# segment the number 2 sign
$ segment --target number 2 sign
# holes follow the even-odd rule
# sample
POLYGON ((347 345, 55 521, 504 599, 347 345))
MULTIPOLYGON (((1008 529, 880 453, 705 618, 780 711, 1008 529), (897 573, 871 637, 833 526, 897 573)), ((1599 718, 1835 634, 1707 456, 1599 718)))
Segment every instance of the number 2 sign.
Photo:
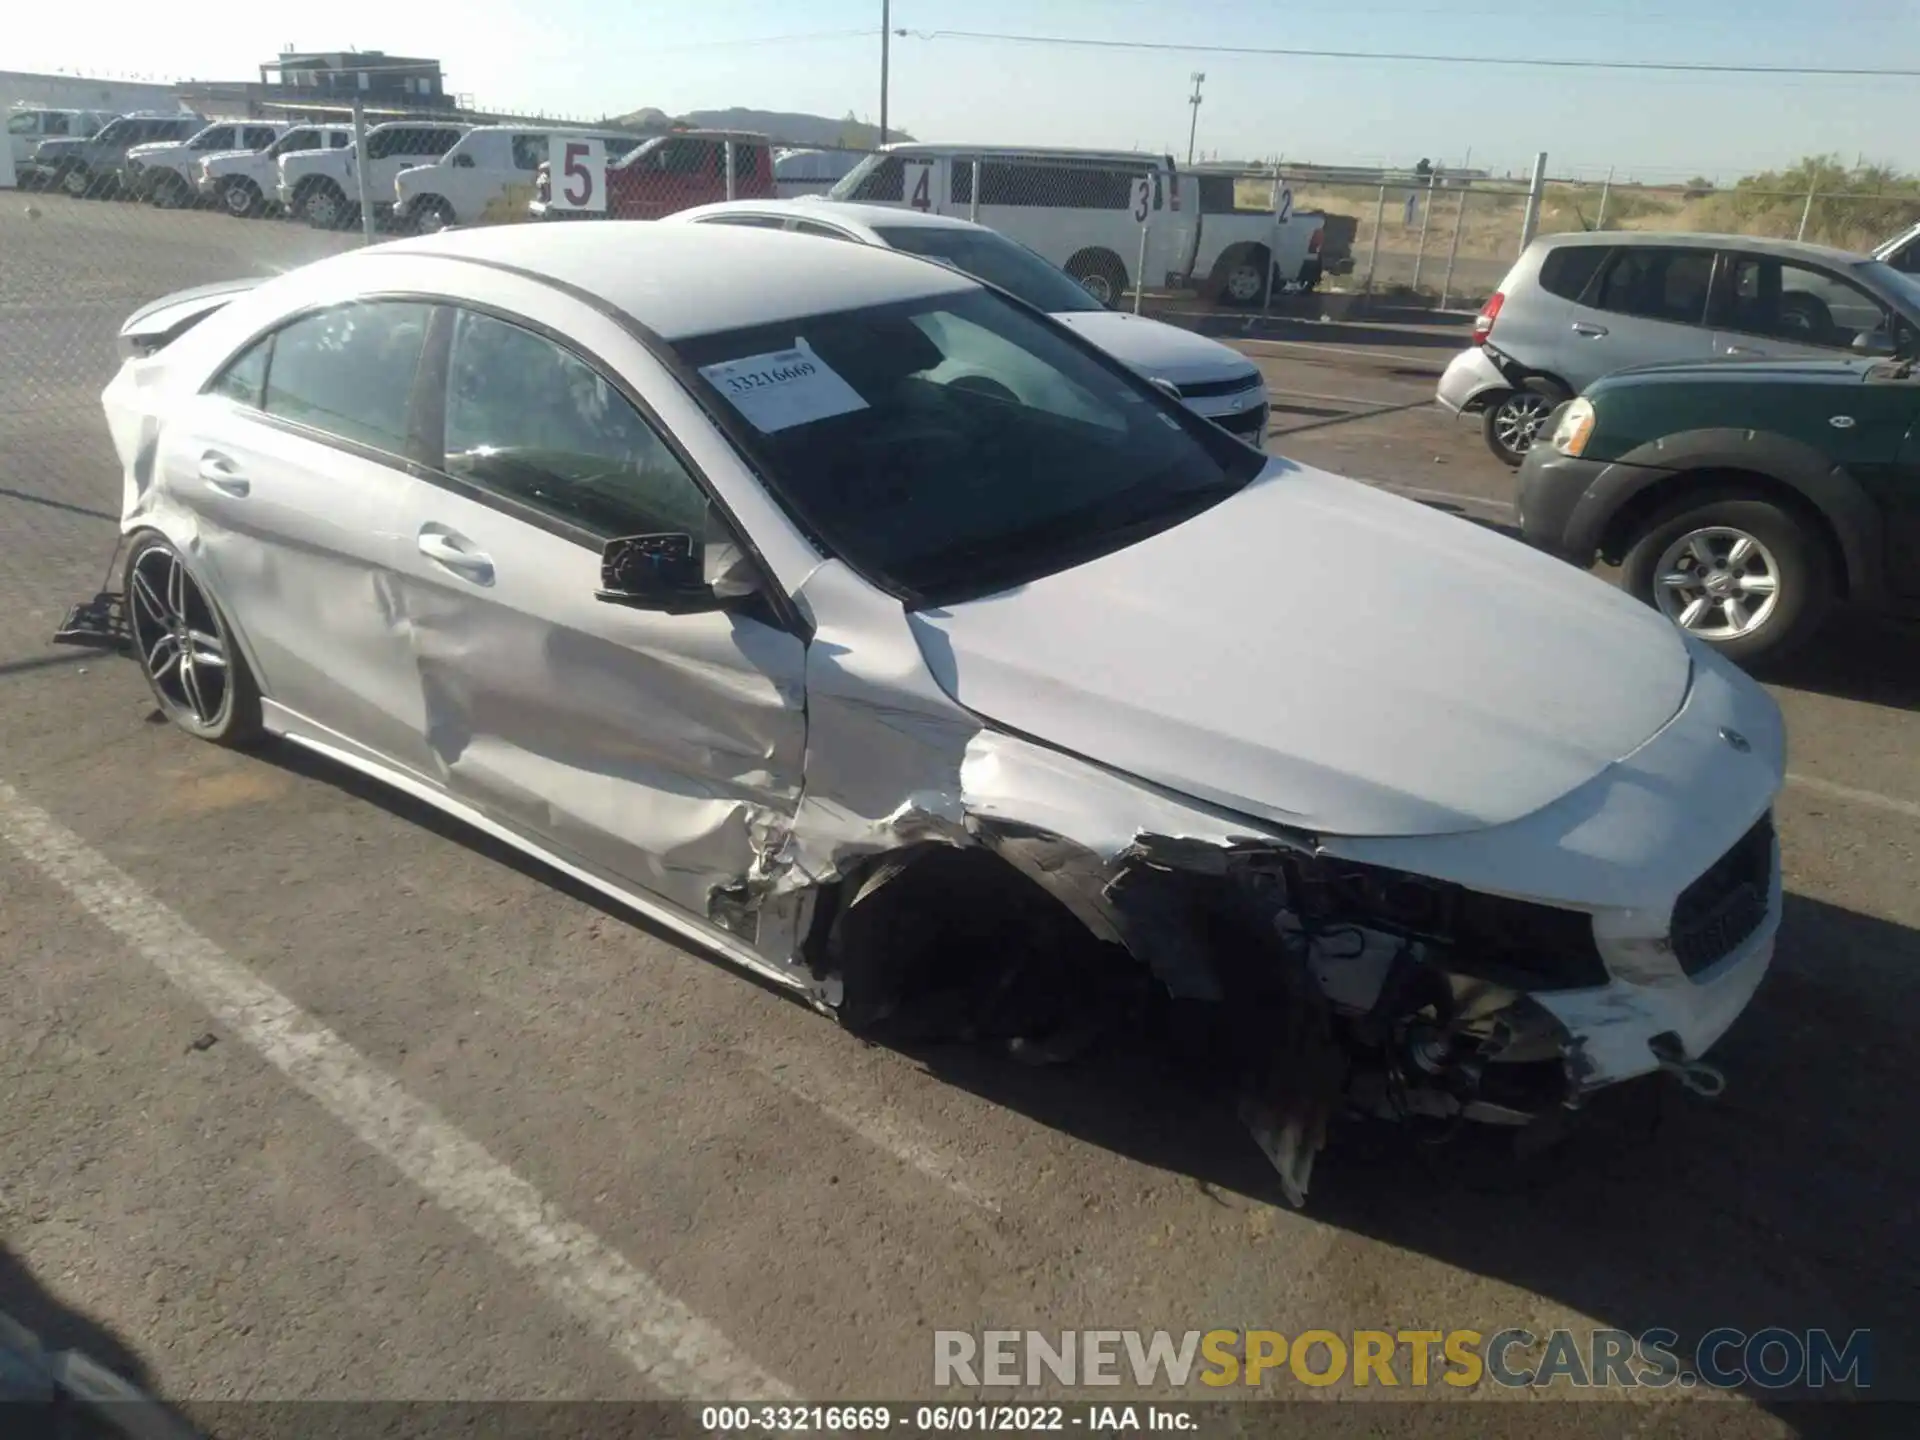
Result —
POLYGON ((933 163, 921 161, 906 161, 903 165, 903 193, 907 206, 927 214, 935 208, 933 185, 935 167, 933 163))
POLYGON ((605 162, 603 141, 597 137, 557 134, 549 137, 549 208, 557 210, 604 213, 607 206, 604 184, 605 162))

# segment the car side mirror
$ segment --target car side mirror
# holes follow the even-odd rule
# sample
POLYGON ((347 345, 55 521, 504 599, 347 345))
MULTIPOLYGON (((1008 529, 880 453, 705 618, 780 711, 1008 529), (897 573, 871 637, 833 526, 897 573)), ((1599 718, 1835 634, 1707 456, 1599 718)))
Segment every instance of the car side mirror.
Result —
POLYGON ((759 585, 753 560, 719 517, 710 513, 706 527, 708 538, 703 545, 691 533, 675 532, 615 538, 603 546, 600 587, 595 598, 606 603, 669 614, 690 614, 720 609, 758 593, 759 585))
POLYGON ((1898 348, 1887 330, 1882 327, 1857 334, 1851 344, 1852 351, 1863 356, 1878 357, 1894 357, 1898 352, 1898 348))

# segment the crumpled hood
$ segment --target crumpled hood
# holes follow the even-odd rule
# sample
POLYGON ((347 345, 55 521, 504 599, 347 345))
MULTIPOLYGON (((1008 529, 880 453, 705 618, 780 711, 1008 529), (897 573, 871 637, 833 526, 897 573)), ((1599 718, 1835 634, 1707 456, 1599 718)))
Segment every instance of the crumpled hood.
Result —
POLYGON ((1192 520, 1121 551, 995 596, 915 613, 911 622, 933 675, 951 697, 989 721, 1205 802, 1327 835, 1419 835, 1469 831, 1516 820, 1577 788, 1657 734, 1683 705, 1691 662, 1676 628, 1605 582, 1474 524, 1339 477, 1276 460, 1251 486, 1192 520))
POLYGON ((1154 319, 1113 311, 1059 312, 1053 317, 1131 368, 1147 376, 1165 379, 1177 385, 1258 374, 1257 367, 1240 353, 1215 340, 1154 319))

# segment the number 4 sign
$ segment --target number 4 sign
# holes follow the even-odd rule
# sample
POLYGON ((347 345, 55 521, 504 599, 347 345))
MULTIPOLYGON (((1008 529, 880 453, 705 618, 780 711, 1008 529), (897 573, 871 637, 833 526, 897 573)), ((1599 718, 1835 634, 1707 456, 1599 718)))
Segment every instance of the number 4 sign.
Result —
POLYGON ((605 162, 603 141, 597 137, 562 134, 550 135, 548 143, 549 171, 549 207, 554 210, 605 213, 607 203, 604 187, 605 162))
POLYGON ((934 163, 919 161, 906 161, 903 165, 903 175, 904 195, 907 205, 923 213, 929 213, 935 206, 933 197, 934 163))

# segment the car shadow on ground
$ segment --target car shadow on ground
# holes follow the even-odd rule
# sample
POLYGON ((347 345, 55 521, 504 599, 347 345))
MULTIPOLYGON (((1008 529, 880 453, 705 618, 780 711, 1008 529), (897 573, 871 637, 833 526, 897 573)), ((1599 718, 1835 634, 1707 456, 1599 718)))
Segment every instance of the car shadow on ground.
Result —
MULTIPOLYGON (((1603 1327, 1676 1330, 1683 1358, 1715 1327, 1830 1329, 1843 1344, 1853 1329, 1872 1329, 1872 1395, 1920 1400, 1920 1369, 1910 1362, 1920 1338, 1920 1131, 1912 1124, 1911 1019, 1920 1000, 1920 931, 1790 893, 1775 965, 1752 1005, 1710 1057, 1730 1078, 1726 1095, 1707 1102, 1658 1079, 1606 1091, 1587 1122, 1549 1163, 1521 1166, 1475 1141, 1424 1151, 1387 1126, 1347 1125, 1315 1171, 1307 1212, 1322 1222, 1546 1297, 1603 1327)), ((1146 1029, 1119 1022, 1081 1059, 1038 1068, 984 1045, 877 1037, 946 1083, 1087 1143, 1188 1179, 1221 1206, 1287 1205, 1269 1164, 1236 1118, 1233 1097, 1146 1029)), ((273 744, 260 753, 269 762, 344 790, 684 949, 680 936, 446 815, 290 744, 273 744)), ((1869 1433, 1910 1434, 1908 1405, 1805 1403, 1804 1393, 1777 1399, 1751 1394, 1810 1439, 1869 1433)), ((1397 1317, 1397 1323, 1463 1324, 1489 1332, 1529 1316, 1397 1317)), ((736 972, 778 995, 787 993, 743 970, 736 972)))
MULTIPOLYGON (((1792 894, 1787 901, 1778 963, 1749 1010, 1711 1055, 1731 1079, 1723 1098, 1705 1102, 1660 1079, 1612 1090, 1552 1162, 1528 1169, 1478 1141, 1490 1132, 1424 1152, 1384 1126, 1350 1125, 1317 1167, 1307 1211, 1322 1222, 1539 1294, 1601 1325, 1639 1333, 1658 1326, 1679 1332, 1683 1359, 1715 1327, 1830 1329, 1842 1343, 1855 1328, 1873 1330, 1872 1396, 1920 1399, 1920 1375, 1912 1363, 1920 1269, 1920 1157, 1907 1064, 1914 996, 1920 988, 1920 932, 1792 894)), ((1223 1204, 1287 1204, 1265 1161, 1224 1103, 1160 1056, 1141 1054, 1116 1035, 1083 1063, 1035 1071, 977 1050, 940 1046, 908 1051, 944 1080, 1088 1142, 1192 1179, 1223 1204)), ((1808 1437, 1860 1433, 1863 1420, 1893 1421, 1908 1405, 1804 1404, 1805 1392, 1770 1406, 1808 1437)), ((1422 1317, 1492 1331, 1508 1316, 1422 1317)))
POLYGON ((1784 686, 1907 711, 1920 711, 1920 622, 1842 611, 1803 650, 1762 677, 1784 686))

